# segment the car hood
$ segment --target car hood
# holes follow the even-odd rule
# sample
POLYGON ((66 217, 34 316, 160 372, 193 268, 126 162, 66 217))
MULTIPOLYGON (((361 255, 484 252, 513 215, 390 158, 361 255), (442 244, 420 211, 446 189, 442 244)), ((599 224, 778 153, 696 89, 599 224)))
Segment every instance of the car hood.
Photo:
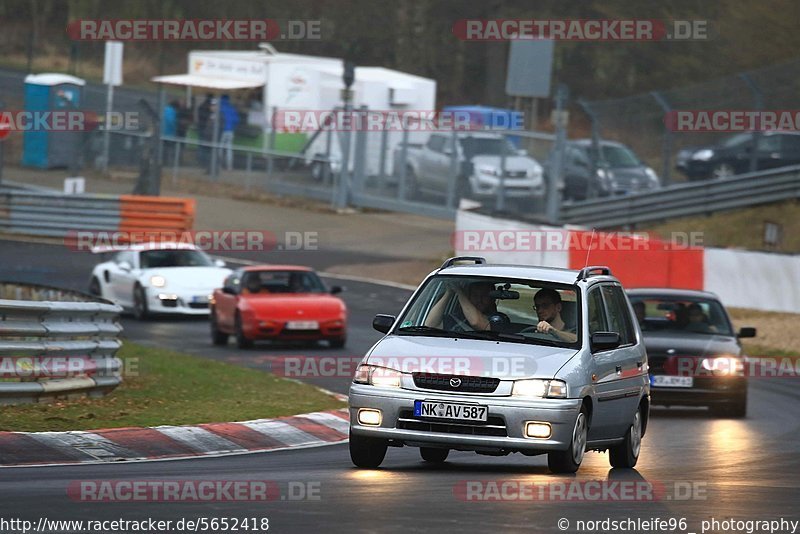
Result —
POLYGON ((529 377, 552 378, 565 363, 577 353, 576 349, 571 349, 519 343, 499 343, 491 341, 438 337, 389 335, 377 343, 370 352, 365 362, 408 372, 422 372, 479 376, 490 376, 502 379, 507 378, 515 379, 529 377))
POLYGON ((339 318, 345 313, 345 307, 341 299, 324 293, 282 294, 257 293, 257 294, 242 295, 241 300, 242 304, 255 312, 258 317, 278 319, 318 320, 322 319, 339 318))
POLYGON ((158 275, 163 276, 166 280, 166 285, 163 289, 197 289, 212 290, 223 285, 224 279, 231 273, 231 269, 220 267, 167 267, 165 268, 154 268, 142 270, 142 276, 143 282, 149 285, 150 276, 158 275))
MULTIPOLYGON (((505 167, 506 171, 542 171, 541 165, 533 159, 528 157, 515 155, 510 155, 505 158, 505 167)), ((472 163, 476 166, 482 165, 500 169, 501 163, 501 157, 494 155, 476 155, 471 158, 472 163)))
POLYGON ((645 346, 649 356, 660 355, 697 356, 734 355, 740 355, 740 348, 735 337, 716 335, 685 333, 687 332, 666 333, 662 332, 651 333, 644 331, 645 346))

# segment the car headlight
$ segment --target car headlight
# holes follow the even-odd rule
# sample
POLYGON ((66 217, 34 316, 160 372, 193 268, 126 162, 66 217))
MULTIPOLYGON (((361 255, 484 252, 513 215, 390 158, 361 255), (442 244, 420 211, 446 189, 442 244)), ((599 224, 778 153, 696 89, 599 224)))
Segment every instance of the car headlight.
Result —
POLYGON ((160 275, 153 275, 150 279, 150 285, 154 287, 158 287, 160 288, 165 286, 166 284, 166 278, 160 275))
POLYGON ((653 169, 649 167, 645 167, 645 173, 648 178, 651 187, 660 187, 660 181, 657 175, 653 169))
POLYGON ((489 166, 478 166, 477 169, 478 173, 493 176, 499 176, 500 174, 499 170, 493 167, 489 166))
POLYGON ((368 365, 359 365, 353 379, 353 383, 366 384, 382 387, 390 387, 399 388, 401 384, 402 373, 395 370, 383 367, 368 365))
POLYGON ((703 149, 693 153, 691 157, 692 160, 707 161, 711 159, 714 155, 713 150, 709 149, 703 149))
POLYGON ((565 382, 558 380, 528 379, 515 381, 512 390, 512 396, 544 398, 567 398, 567 387, 565 382))
POLYGON ((743 365, 740 359, 726 356, 720 356, 722 357, 708 358, 704 358, 701 362, 700 366, 702 370, 708 371, 717 376, 729 376, 740 373, 743 369, 743 365))

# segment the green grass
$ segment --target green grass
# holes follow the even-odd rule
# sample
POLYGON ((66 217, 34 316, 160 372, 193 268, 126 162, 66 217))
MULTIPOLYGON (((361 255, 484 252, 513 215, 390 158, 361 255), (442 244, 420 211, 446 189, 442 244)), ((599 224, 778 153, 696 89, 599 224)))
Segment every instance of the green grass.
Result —
POLYGON ((800 352, 796 351, 770 347, 756 343, 749 342, 745 340, 743 342, 743 347, 745 352, 748 356, 762 358, 777 358, 775 359, 787 358, 791 360, 796 360, 800 359, 800 352))
POLYGON ((108 396, 98 399, 81 398, 67 401, 3 407, 0 413, 0 431, 43 431, 82 430, 136 426, 176 425, 247 420, 291 415, 315 411, 342 408, 345 404, 310 386, 282 379, 266 372, 195 357, 167 350, 150 348, 126 342, 118 354, 124 361, 132 376, 125 376, 122 384, 108 396))

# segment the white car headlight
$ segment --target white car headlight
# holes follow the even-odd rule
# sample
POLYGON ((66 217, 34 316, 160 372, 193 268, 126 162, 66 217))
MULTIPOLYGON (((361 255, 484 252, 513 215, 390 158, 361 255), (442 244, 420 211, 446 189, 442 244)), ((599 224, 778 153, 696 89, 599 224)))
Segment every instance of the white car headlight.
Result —
POLYGON ((708 358, 704 358, 701 362, 701 367, 703 370, 710 371, 713 375, 728 376, 740 374, 743 369, 743 365, 741 360, 733 357, 721 356, 722 357, 708 358))
POLYGON ((691 159, 701 161, 707 161, 711 159, 714 155, 713 150, 709 149, 704 149, 697 151, 692 154, 691 159))
POLYGON ((153 275, 150 279, 150 285, 154 287, 158 287, 160 288, 165 286, 166 284, 166 280, 163 276, 159 275, 153 275))
POLYGON ((657 175, 653 169, 649 167, 645 167, 645 173, 651 183, 651 187, 660 187, 660 181, 657 175))
POLYGON ((359 365, 353 379, 353 383, 375 385, 373 386, 399 388, 401 385, 402 372, 387 368, 369 365, 359 365))
POLYGON ((478 166, 477 169, 478 173, 493 176, 499 176, 501 172, 497 169, 493 167, 489 166, 478 166))
POLYGON ((558 380, 528 379, 515 381, 512 390, 512 396, 543 398, 566 398, 567 394, 567 387, 565 382, 558 380))

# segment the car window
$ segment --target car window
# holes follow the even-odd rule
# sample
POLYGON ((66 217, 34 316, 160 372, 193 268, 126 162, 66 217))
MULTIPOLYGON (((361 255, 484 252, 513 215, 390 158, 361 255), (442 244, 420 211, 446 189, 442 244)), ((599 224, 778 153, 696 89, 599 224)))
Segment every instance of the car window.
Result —
POLYGON ((226 278, 224 282, 224 287, 232 290, 238 293, 240 289, 241 285, 241 273, 237 271, 233 273, 226 278))
POLYGON ((784 136, 773 135, 767 136, 763 135, 758 138, 757 144, 757 150, 767 152, 772 152, 779 151, 781 147, 781 137, 784 136))
POLYGON ((615 145, 601 145, 602 160, 612 167, 626 167, 639 166, 641 163, 636 155, 629 149, 627 147, 615 145))
POLYGON ((628 308, 627 302, 621 288, 618 286, 605 285, 602 289, 603 296, 605 301, 609 326, 611 331, 620 333, 621 345, 631 344, 635 342, 635 338, 628 308))
POLYGON ((573 161, 573 164, 583 167, 590 167, 591 163, 588 154, 582 149, 576 147, 572 147, 574 148, 568 149, 572 152, 568 152, 569 156, 573 161))
POLYGON ((458 276, 437 275, 426 282, 406 311, 398 320, 398 335, 414 335, 440 332, 457 337, 473 337, 472 334, 482 332, 489 338, 494 334, 499 334, 498 339, 511 342, 575 347, 580 343, 580 319, 578 293, 574 286, 531 280, 509 279, 496 277, 458 276), (488 328, 476 328, 462 306, 463 298, 488 322, 488 328), (538 331, 537 325, 543 320, 563 334, 538 331))
POLYGON ((742 133, 730 137, 723 142, 722 142, 721 146, 727 148, 731 148, 738 147, 750 142, 753 136, 749 133, 742 133))
POLYGON ((587 302, 589 322, 589 333, 590 335, 596 332, 609 330, 607 323, 606 314, 601 292, 599 286, 589 291, 587 302))
POLYGON ((114 258, 114 262, 118 264, 124 262, 128 262, 130 265, 135 267, 134 263, 135 255, 133 251, 121 251, 116 254, 114 258))
POLYGON ((250 293, 322 293, 326 292, 325 286, 314 272, 297 270, 266 270, 262 271, 251 271, 245 272, 242 278, 242 287, 246 288, 250 293))
POLYGON ((783 151, 789 152, 795 154, 800 154, 800 135, 781 135, 781 147, 783 151))
POLYGON ((431 135, 427 143, 428 148, 432 151, 441 153, 443 151, 445 140, 443 136, 437 135, 431 135))
POLYGON ((158 249, 154 250, 147 250, 140 253, 141 269, 154 268, 187 267, 206 267, 214 265, 211 259, 203 252, 198 250, 184 249, 158 249))

